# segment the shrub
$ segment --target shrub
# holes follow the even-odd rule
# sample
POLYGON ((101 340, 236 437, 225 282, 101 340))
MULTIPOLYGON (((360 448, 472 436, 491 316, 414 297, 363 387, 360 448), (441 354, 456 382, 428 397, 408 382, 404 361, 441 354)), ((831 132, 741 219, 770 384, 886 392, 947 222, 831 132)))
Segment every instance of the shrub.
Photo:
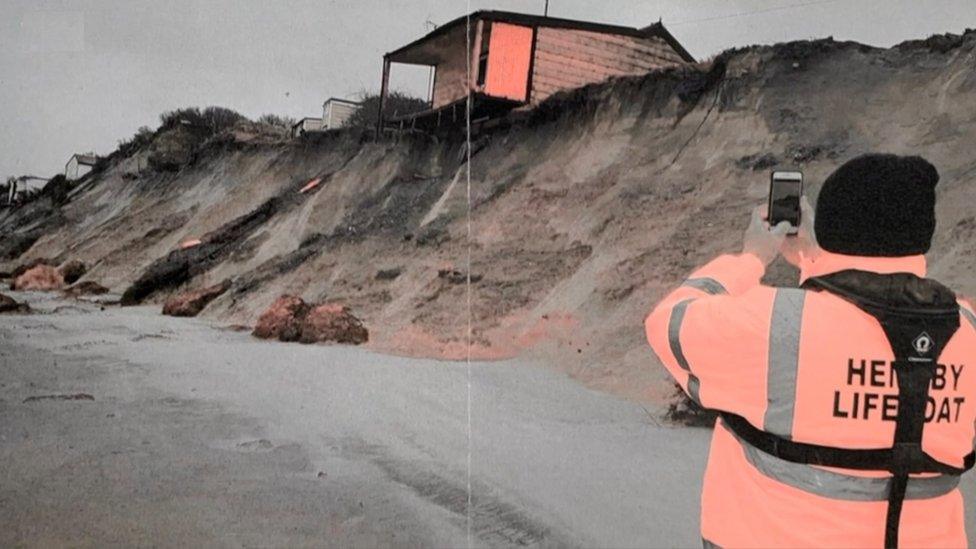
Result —
POLYGON ((160 116, 160 128, 170 128, 182 123, 195 126, 204 126, 202 114, 198 107, 187 107, 163 112, 160 116))
POLYGON ((230 128, 239 122, 248 120, 247 118, 233 110, 222 107, 211 106, 203 109, 196 107, 183 108, 165 112, 160 115, 161 129, 169 129, 179 124, 185 124, 195 128, 204 130, 209 135, 214 135, 230 128))
POLYGON ((42 196, 42 189, 34 188, 30 188, 18 192, 18 199, 21 204, 27 204, 34 201, 42 196))
MULTIPOLYGON (((388 94, 384 112, 384 118, 388 118, 410 114, 428 109, 429 105, 426 100, 398 91, 393 91, 388 94)), ((361 107, 346 121, 345 126, 350 127, 373 127, 376 123, 379 111, 380 99, 379 94, 366 94, 361 95, 361 107)))
POLYGON ((123 156, 127 157, 150 144, 155 135, 155 131, 146 126, 142 126, 137 131, 130 139, 119 141, 117 151, 123 156))
POLYGON ((60 205, 65 203, 72 186, 71 182, 67 180, 64 174, 60 173, 51 178, 40 191, 42 195, 49 196, 55 205, 60 205))
POLYGON ((294 118, 268 113, 263 115, 257 119, 258 123, 275 127, 279 127, 289 129, 297 122, 294 118))

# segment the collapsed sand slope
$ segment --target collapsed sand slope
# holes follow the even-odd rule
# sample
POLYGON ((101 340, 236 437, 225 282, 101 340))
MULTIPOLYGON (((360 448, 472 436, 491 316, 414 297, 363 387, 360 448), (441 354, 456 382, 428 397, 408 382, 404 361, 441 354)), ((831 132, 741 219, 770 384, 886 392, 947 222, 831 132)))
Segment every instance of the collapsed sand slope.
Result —
MULTIPOLYGON (((693 268, 719 253, 737 251, 750 208, 764 199, 771 166, 801 166, 812 189, 842 161, 870 150, 924 155, 941 171, 938 239, 931 255, 932 275, 965 293, 976 294, 976 220, 969 206, 976 197, 976 160, 970 150, 976 136, 976 32, 961 37, 939 37, 886 50, 829 41, 793 43, 726 53, 704 70, 668 71, 591 86, 557 96, 509 126, 478 136, 472 147, 472 303, 475 356, 488 358, 535 352, 594 386, 659 403, 671 389, 643 340, 642 320, 651 305, 693 268)), ((249 324, 281 293, 293 293, 311 302, 341 301, 366 322, 374 348, 410 354, 463 357, 466 328, 466 188, 463 141, 413 136, 375 143, 349 131, 320 140, 268 145, 210 147, 177 173, 125 172, 121 163, 100 176, 58 213, 68 220, 39 239, 19 261, 35 257, 76 258, 94 266, 86 277, 122 291, 140 278, 155 303, 181 287, 198 288, 232 278, 232 288, 208 306, 203 315, 249 324), (187 239, 203 239, 201 252, 169 254, 187 239), (322 182, 306 194, 297 192, 316 177, 322 182)))

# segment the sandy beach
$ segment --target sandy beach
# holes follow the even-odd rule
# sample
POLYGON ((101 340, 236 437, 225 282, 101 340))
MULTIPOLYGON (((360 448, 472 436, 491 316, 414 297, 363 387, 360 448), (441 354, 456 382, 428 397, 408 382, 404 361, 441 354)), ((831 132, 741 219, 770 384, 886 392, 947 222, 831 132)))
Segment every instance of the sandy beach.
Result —
MULTIPOLYGON (((36 313, 0 318, 0 546, 206 546, 459 547, 467 545, 467 371, 466 364, 386 356, 352 347, 271 343, 200 320, 176 319, 159 315, 155 307, 120 308, 21 293, 36 313)), ((709 431, 665 425, 638 405, 588 389, 541 365, 511 361, 471 364, 472 546, 698 547, 698 501, 709 431)), ((968 497, 976 493, 971 474, 962 483, 968 497)), ((971 531, 976 522, 971 506, 966 519, 971 531)))
MULTIPOLYGON (((33 305, 36 314, 0 316, 0 464, 0 545, 55 546, 466 546, 467 370, 464 364, 392 357, 350 347, 270 343, 202 321, 163 317, 155 307, 116 308, 61 300, 42 294, 15 294, 33 305)), ((637 405, 590 390, 540 365, 511 361, 471 365, 472 541, 474 546, 697 546, 697 501, 709 434, 706 430, 664 426, 637 405)))

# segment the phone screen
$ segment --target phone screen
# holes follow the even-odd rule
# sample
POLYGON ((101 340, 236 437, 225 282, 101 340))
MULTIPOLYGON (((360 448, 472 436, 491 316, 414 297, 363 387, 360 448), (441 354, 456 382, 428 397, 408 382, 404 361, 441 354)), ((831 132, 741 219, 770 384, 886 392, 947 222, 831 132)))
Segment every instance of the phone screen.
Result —
POLYGON ((772 227, 783 221, 789 222, 792 226, 791 232, 795 232, 800 223, 800 199, 802 195, 802 172, 773 172, 771 180, 769 203, 769 209, 768 222, 772 227))

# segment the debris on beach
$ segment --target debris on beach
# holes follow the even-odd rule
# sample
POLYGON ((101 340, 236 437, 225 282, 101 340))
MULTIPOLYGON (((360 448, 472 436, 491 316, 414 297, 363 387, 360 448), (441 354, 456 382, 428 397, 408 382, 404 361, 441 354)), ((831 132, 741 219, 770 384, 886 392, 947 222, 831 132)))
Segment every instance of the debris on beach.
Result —
POLYGON ((11 290, 22 291, 44 291, 59 290, 63 288, 65 283, 64 279, 60 271, 56 268, 50 265, 44 264, 39 264, 34 267, 29 269, 19 276, 15 278, 11 286, 11 290))
POLYGON ((62 293, 67 297, 77 297, 87 295, 102 295, 109 292, 109 289, 96 282, 88 280, 77 283, 65 289, 62 293))
POLYGON ((41 258, 36 258, 19 265, 10 273, 9 278, 15 280, 29 270, 39 265, 49 265, 54 266, 55 264, 52 260, 41 258))
POLYGON ((0 293, 0 313, 25 313, 30 312, 30 307, 26 304, 18 302, 12 298, 4 294, 0 293))
POLYGON ((301 324, 308 312, 309 307, 300 297, 289 295, 282 295, 274 301, 268 309, 260 316, 252 333, 256 337, 264 339, 277 339, 281 341, 297 341, 301 334, 301 324))
POLYGON ((72 284, 79 280, 87 272, 87 268, 83 262, 76 260, 70 260, 61 265, 58 270, 61 275, 65 284, 72 284))
POLYGON ((168 299, 165 303, 162 312, 164 315, 180 317, 193 317, 197 315, 213 300, 225 292, 230 288, 230 280, 224 280, 223 282, 198 290, 181 293, 168 299))
POLYGON ((302 331, 299 341, 303 343, 332 342, 358 345, 368 341, 368 333, 361 320, 355 317, 347 306, 337 304, 324 304, 311 309, 306 316, 302 325, 302 331))
POLYGON ((265 339, 277 339, 281 341, 298 341, 302 343, 334 342, 336 343, 361 344, 368 341, 368 332, 361 320, 354 316, 349 308, 340 304, 323 304, 311 306, 298 297, 284 294, 276 300, 259 318, 252 334, 257 337, 265 339))
POLYGON ((28 403, 47 400, 68 401, 77 401, 81 400, 90 401, 95 401, 94 397, 90 394, 86 393, 76 393, 72 394, 61 394, 41 395, 31 396, 24 399, 23 403, 28 403))
POLYGON ((671 402, 665 414, 665 419, 683 425, 693 427, 705 427, 709 428, 713 427, 717 418, 717 411, 704 408, 689 398, 679 385, 675 383, 671 402))

